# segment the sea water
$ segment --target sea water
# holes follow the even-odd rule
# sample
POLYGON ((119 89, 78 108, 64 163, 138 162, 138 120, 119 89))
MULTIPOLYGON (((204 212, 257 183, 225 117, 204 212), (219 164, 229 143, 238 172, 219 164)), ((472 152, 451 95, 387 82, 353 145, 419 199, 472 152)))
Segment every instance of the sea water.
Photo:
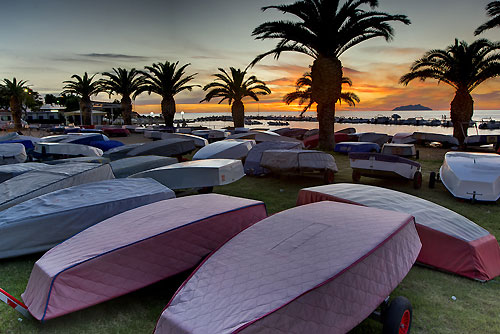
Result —
MULTIPOLYGON (((453 134, 453 127, 431 126, 395 125, 373 124, 367 124, 335 123, 335 131, 350 127, 355 128, 357 132, 376 132, 385 133, 391 135, 402 132, 429 132, 445 134, 453 134)), ((436 111, 337 111, 335 116, 340 117, 366 118, 369 119, 381 116, 391 117, 394 114, 398 114, 402 119, 415 118, 422 118, 426 120, 434 119, 445 120, 450 120, 449 114, 449 110, 442 110, 436 111)), ((289 125, 285 126, 274 126, 268 125, 266 120, 259 120, 264 124, 248 126, 250 128, 263 128, 274 129, 286 127, 297 128, 314 129, 318 128, 318 122, 296 121, 289 121, 289 125)), ((487 120, 491 119, 500 121, 500 110, 476 110, 472 119, 479 125, 482 120, 487 120)), ((231 114, 229 113, 184 113, 184 116, 177 112, 174 119, 179 120, 184 119, 188 121, 203 117, 215 116, 226 116, 231 114)), ((207 121, 203 122, 196 122, 187 124, 190 126, 205 126, 209 128, 218 129, 233 126, 233 122, 213 121, 207 121)), ((300 112, 262 112, 251 112, 244 114, 247 116, 298 116, 300 112)), ((479 129, 476 127, 470 127, 468 133, 469 135, 482 134, 500 134, 500 130, 479 129)), ((303 115, 307 117, 312 117, 316 116, 316 112, 308 112, 303 115)))

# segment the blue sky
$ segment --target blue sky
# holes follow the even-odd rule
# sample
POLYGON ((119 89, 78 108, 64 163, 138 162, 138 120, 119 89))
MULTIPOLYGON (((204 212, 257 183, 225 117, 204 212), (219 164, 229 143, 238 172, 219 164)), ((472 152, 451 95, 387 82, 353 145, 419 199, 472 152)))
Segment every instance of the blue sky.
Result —
MULTIPOLYGON (((199 73, 194 83, 204 85, 210 81, 210 75, 216 72, 218 67, 244 67, 258 54, 268 50, 276 43, 272 41, 257 41, 251 35, 251 31, 262 22, 288 17, 274 10, 261 13, 260 8, 266 5, 285 3, 287 1, 257 0, 239 0, 131 1, 127 0, 47 1, 23 0, 3 3, 0 24, 0 78, 16 77, 27 81, 40 93, 59 93, 63 86, 62 81, 70 79, 72 74, 95 73, 110 71, 112 67, 141 68, 152 63, 166 60, 192 64, 188 69, 189 73, 199 73)), ((396 32, 395 39, 390 43, 377 39, 363 43, 345 53, 341 58, 347 74, 353 77, 354 84, 352 88, 361 98, 360 109, 384 109, 412 95, 420 101, 408 101, 408 103, 425 103, 434 109, 447 108, 453 94, 452 90, 432 82, 401 87, 396 81, 415 59, 431 48, 445 48, 457 38, 472 42, 474 29, 487 20, 484 8, 489 1, 451 0, 380 0, 378 9, 393 14, 406 14, 413 23, 408 26, 398 23, 393 24, 396 32)), ((284 92, 293 90, 293 83, 313 60, 308 57, 290 54, 277 61, 270 56, 252 70, 260 79, 270 83, 274 93, 263 101, 270 106, 280 101, 284 92)), ((475 98, 476 106, 489 108, 497 97, 495 93, 499 81, 494 80, 480 88, 475 98)), ((192 109, 210 107, 196 103, 204 97, 200 88, 190 93, 184 93, 176 97, 178 104, 191 105, 192 109)), ((160 97, 146 94, 137 98, 136 105, 153 105, 159 103, 160 97)), ((494 40, 500 35, 500 30, 492 30, 480 36, 494 40)), ((107 99, 106 95, 100 95, 99 99, 107 99)))

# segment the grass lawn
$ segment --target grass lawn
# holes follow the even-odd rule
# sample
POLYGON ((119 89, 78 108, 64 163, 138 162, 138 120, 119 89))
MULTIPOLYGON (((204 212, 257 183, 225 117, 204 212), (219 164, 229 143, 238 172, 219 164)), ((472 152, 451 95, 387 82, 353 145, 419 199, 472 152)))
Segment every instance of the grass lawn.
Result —
MULTIPOLYGON (((500 277, 486 283, 481 283, 468 279, 418 266, 414 266, 408 275, 393 293, 393 295, 404 295, 413 303, 414 318, 412 333, 453 334, 469 333, 500 334, 500 277)), ((0 305, 0 333, 121 333, 151 333, 160 314, 170 297, 189 273, 185 273, 130 294, 75 313, 51 320, 43 324, 30 320, 18 321, 19 315, 6 305, 0 305)), ((362 177, 361 183, 385 187, 415 195, 447 207, 467 217, 488 230, 500 240, 500 207, 498 203, 482 204, 472 204, 454 199, 441 184, 437 183, 435 189, 429 189, 427 185, 430 171, 437 171, 443 159, 444 150, 422 148, 420 154, 423 169, 424 181, 422 189, 414 190, 411 182, 373 179, 362 177)), ((249 198, 265 201, 269 214, 281 211, 294 206, 298 192, 301 188, 323 184, 321 178, 283 177, 279 178, 265 177, 245 177, 239 181, 214 190, 218 193, 249 198)), ((33 264, 42 254, 0 261, 0 287, 18 297, 24 292, 33 264)), ((340 171, 336 176, 335 182, 351 182, 351 170, 346 156, 334 154, 340 171)), ((355 329, 351 333, 381 333, 381 325, 375 321, 367 319, 355 329)))

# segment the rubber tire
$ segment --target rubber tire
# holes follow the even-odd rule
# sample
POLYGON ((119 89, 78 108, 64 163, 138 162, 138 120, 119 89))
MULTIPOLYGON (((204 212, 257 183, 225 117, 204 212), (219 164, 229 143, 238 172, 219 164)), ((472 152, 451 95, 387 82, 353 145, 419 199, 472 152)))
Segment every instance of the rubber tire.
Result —
POLYGON ((359 171, 353 170, 352 175, 352 181, 355 183, 359 183, 361 178, 361 173, 359 171))
POLYGON ((420 189, 422 185, 422 173, 418 171, 414 173, 413 184, 414 189, 420 189))
POLYGON ((398 296, 391 301, 389 305, 385 310, 383 316, 383 334, 400 334, 400 331, 403 317, 406 311, 409 311, 409 322, 408 327, 406 332, 403 330, 401 333, 409 334, 410 332, 412 320, 412 307, 410 301, 406 298, 402 296, 398 296))
POLYGON ((208 187, 200 188, 198 191, 199 194, 208 194, 213 192, 213 186, 208 187))
POLYGON ((430 175, 429 179, 429 183, 428 185, 430 189, 436 188, 435 187, 436 179, 436 172, 431 172, 430 175))
POLYGON ((327 184, 333 184, 335 179, 335 176, 333 171, 331 170, 326 170, 324 173, 324 183, 327 184))

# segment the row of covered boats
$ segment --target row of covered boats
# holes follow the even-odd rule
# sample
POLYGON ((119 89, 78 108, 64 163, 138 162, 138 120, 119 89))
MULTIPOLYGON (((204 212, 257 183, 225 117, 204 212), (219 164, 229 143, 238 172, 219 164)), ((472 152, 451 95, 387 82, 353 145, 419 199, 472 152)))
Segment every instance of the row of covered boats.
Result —
MULTIPOLYGON (((49 250, 35 263, 22 302, 0 290, 2 300, 39 320, 47 320, 85 308, 133 291, 192 268, 197 268, 177 291, 159 317, 155 333, 311 332, 346 333, 374 311, 406 275, 415 261, 477 280, 486 281, 500 275, 500 248, 492 235, 468 219, 428 201, 386 189, 355 184, 336 184, 301 190, 296 207, 268 217, 263 202, 214 194, 195 195, 176 198, 175 190, 189 188, 208 188, 233 182, 247 174, 259 175, 267 173, 312 173, 322 175, 329 184, 337 167, 332 156, 323 152, 303 149, 304 142, 294 139, 279 140, 275 134, 252 131, 232 134, 230 138, 208 144, 208 138, 177 134, 142 144, 117 146, 96 157, 73 157, 69 154, 41 152, 44 162, 13 164, 0 167, 1 190, 0 217, 0 259, 49 250), (183 155, 197 150, 192 161, 184 161, 183 155)), ((398 333, 401 328, 408 330, 411 323, 411 307, 398 301, 386 307, 396 316, 396 326, 391 333, 398 333)), ((382 153, 351 152, 350 154, 368 154, 371 165, 382 153)), ((405 151, 402 146, 389 146, 386 152, 405 151)), ((350 156, 350 160, 359 161, 364 157, 350 156)), ((477 157, 475 164, 484 166, 477 157)))

